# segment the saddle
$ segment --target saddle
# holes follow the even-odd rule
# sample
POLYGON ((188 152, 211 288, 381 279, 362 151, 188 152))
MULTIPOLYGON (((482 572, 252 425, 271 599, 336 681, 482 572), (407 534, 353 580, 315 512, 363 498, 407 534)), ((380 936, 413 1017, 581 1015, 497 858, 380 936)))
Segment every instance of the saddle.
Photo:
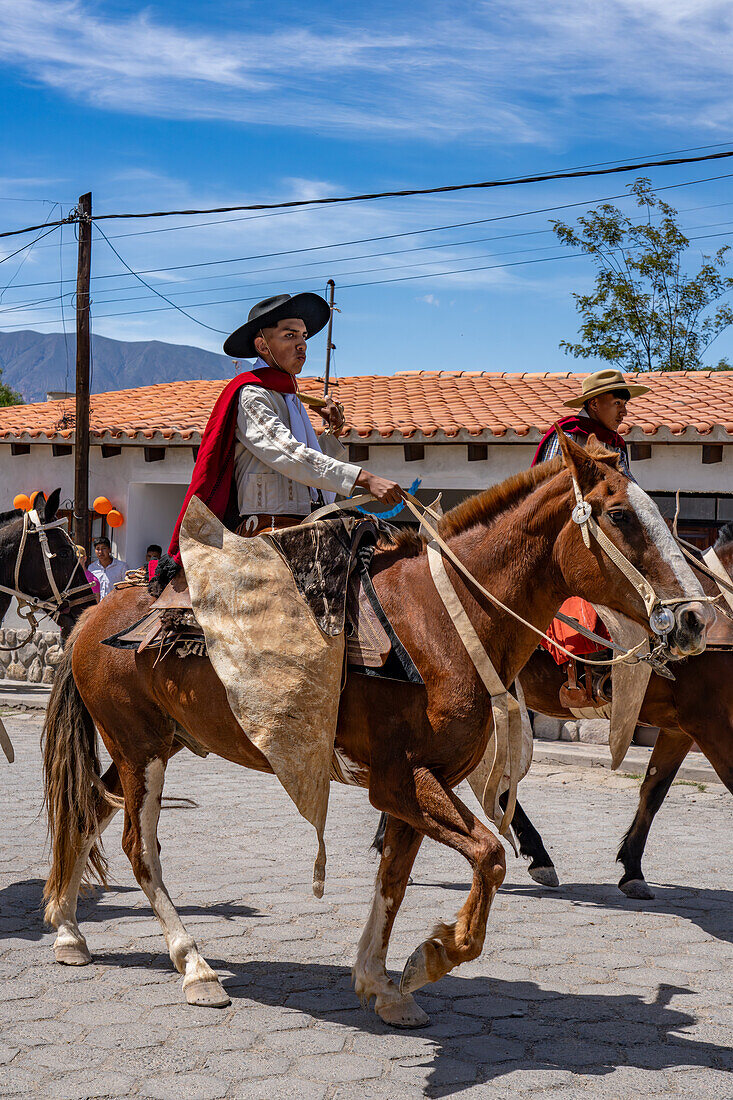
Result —
MULTIPOLYGON (((291 528, 264 536, 272 540, 290 568, 297 587, 324 633, 332 635, 345 631, 347 666, 360 674, 423 683, 420 675, 385 614, 371 581, 370 571, 378 537, 377 527, 371 519, 359 519, 349 537, 340 521, 323 522, 291 528)), ((196 619, 185 575, 182 568, 151 606, 147 614, 130 627, 104 640, 103 644, 136 651, 157 650, 158 660, 172 653, 181 658, 207 655, 205 634, 196 619)))

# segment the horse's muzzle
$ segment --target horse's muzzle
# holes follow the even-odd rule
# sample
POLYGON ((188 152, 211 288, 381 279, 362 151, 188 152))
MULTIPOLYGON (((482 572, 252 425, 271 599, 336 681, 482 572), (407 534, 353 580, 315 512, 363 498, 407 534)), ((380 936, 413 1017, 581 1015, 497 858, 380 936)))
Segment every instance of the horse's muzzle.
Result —
POLYGON ((707 629, 714 619, 714 614, 707 603, 692 602, 679 605, 675 613, 675 626, 668 637, 667 642, 669 648, 673 655, 678 658, 700 654, 705 650, 707 629))

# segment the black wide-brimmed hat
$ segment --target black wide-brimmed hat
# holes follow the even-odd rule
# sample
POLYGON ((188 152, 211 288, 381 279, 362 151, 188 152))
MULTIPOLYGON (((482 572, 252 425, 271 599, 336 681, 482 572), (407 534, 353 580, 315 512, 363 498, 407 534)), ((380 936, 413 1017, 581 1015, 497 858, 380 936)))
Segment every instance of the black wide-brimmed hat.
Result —
POLYGON ((276 295, 258 303, 250 310, 247 322, 230 335, 224 343, 223 349, 226 354, 235 358, 256 358, 258 354, 253 341, 262 328, 275 326, 278 322, 287 318, 298 318, 304 322, 309 338, 320 331, 327 323, 330 313, 330 305, 320 296, 311 292, 304 292, 293 296, 286 294, 276 295))

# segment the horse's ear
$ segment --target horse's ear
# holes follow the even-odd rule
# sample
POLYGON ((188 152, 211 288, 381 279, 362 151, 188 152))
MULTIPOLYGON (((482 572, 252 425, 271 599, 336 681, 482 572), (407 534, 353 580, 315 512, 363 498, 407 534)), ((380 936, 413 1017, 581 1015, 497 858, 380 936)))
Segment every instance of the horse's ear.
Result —
POLYGON ((560 447, 566 466, 575 477, 582 489, 589 489, 598 482, 600 473, 598 464, 585 448, 575 442, 572 438, 565 434, 560 426, 556 424, 556 430, 560 447))
POLYGON ((47 499, 44 496, 44 503, 42 520, 46 523, 51 522, 56 516, 59 505, 61 488, 56 488, 47 499))
POLYGON ((595 458, 618 467, 620 457, 618 452, 611 450, 602 443, 593 432, 588 437, 584 448, 595 458))

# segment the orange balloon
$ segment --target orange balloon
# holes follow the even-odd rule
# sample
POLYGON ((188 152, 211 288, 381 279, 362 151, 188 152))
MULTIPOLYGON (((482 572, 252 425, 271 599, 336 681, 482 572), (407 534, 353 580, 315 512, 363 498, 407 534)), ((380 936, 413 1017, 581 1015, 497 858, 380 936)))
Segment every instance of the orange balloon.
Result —
POLYGON ((101 515, 107 515, 112 509, 112 504, 106 497, 100 496, 95 499, 93 503, 94 511, 101 515))
POLYGON ((116 509, 111 509, 106 516, 106 521, 111 528, 116 528, 121 526, 124 522, 124 516, 116 509))
POLYGON ((21 493, 16 495, 13 501, 13 507, 25 511, 31 510, 31 501, 27 494, 21 493))
POLYGON ((43 495, 42 494, 42 490, 35 490, 30 496, 30 504, 31 508, 35 507, 35 501, 39 494, 43 495))

